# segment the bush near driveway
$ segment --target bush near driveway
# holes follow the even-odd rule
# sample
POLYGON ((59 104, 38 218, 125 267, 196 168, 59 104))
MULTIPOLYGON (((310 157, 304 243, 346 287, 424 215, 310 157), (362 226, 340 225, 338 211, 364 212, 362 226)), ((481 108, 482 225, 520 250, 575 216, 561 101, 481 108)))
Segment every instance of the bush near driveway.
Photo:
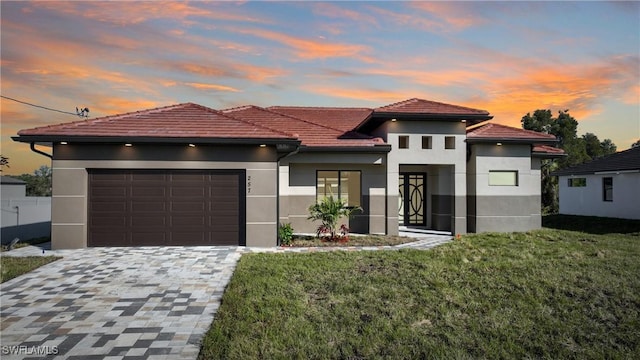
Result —
POLYGON ((250 254, 243 256, 223 297, 222 304, 210 329, 203 341, 199 359, 292 358, 506 358, 636 358, 640 351, 640 242, 638 236, 620 235, 603 236, 556 230, 543 230, 529 233, 471 235, 428 251, 417 250, 357 252, 250 254))

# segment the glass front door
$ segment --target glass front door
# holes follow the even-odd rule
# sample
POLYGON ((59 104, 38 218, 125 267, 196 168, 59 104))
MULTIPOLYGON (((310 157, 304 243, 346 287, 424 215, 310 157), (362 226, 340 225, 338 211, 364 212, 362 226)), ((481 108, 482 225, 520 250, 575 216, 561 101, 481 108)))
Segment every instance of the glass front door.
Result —
POLYGON ((399 173, 399 224, 406 226, 426 226, 426 219, 425 215, 426 203, 426 173, 399 173))

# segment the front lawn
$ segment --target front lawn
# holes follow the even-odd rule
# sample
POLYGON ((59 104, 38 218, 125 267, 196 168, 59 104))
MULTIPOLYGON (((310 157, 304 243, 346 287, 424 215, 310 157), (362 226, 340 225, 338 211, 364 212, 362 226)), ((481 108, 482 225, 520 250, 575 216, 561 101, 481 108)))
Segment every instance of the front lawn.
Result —
POLYGON ((23 257, 1 256, 0 259, 0 283, 4 282, 23 274, 31 271, 39 267, 52 262, 61 258, 62 257, 48 256, 35 256, 23 257))
POLYGON ((346 358, 357 359, 390 358, 638 358, 640 348, 640 235, 598 235, 556 230, 542 230, 528 233, 470 235, 428 251, 412 250, 303 253, 249 254, 243 256, 223 297, 222 304, 202 345, 199 359, 292 358, 346 358))

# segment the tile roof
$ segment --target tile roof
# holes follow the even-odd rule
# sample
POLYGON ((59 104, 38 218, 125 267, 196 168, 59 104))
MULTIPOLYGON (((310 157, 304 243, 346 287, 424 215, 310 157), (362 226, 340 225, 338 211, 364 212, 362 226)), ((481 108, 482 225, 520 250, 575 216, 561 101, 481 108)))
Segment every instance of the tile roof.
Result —
POLYGON ((363 146, 371 146, 384 144, 382 139, 369 136, 357 133, 345 132, 334 128, 280 113, 252 105, 223 110, 222 111, 225 115, 259 124, 269 128, 276 129, 287 133, 301 140, 303 146, 336 146, 340 147, 363 146))
POLYGON ((467 139, 481 141, 509 140, 529 142, 555 142, 556 140, 554 135, 528 130, 498 124, 490 123, 474 128, 467 129, 467 139))
POLYGON ((401 113, 422 114, 461 115, 489 115, 489 111, 438 102, 425 100, 416 98, 411 98, 413 99, 406 100, 381 107, 374 109, 376 113, 384 112, 385 113, 401 113))
POLYGON ((548 145, 534 144, 532 150, 532 154, 537 155, 540 157, 560 157, 567 156, 563 149, 548 145))
POLYGON ((348 108, 326 107, 304 107, 282 106, 273 106, 266 109, 268 110, 307 121, 308 122, 335 129, 343 132, 347 132, 353 130, 361 123, 370 117, 373 111, 372 109, 364 108, 348 108))
POLYGON ((18 131, 19 136, 35 136, 42 135, 46 136, 113 137, 141 137, 164 138, 205 138, 288 139, 295 138, 291 134, 240 119, 230 117, 216 110, 192 103, 185 103, 176 105, 86 120, 41 127, 18 131))
POLYGON ((550 174, 555 176, 568 175, 593 174, 600 172, 610 172, 636 170, 640 171, 640 146, 619 152, 568 168, 562 169, 550 174))

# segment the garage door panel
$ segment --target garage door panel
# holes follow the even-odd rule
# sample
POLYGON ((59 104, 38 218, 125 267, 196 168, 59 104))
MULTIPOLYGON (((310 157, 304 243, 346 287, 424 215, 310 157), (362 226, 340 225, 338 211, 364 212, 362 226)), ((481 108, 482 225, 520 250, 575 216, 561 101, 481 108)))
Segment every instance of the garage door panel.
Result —
POLYGON ((89 178, 89 246, 113 246, 116 241, 120 246, 165 245, 233 245, 244 244, 244 171, 204 170, 91 170, 89 178))
POLYGON ((202 213, 207 209, 204 201, 182 201, 178 202, 174 200, 171 204, 171 210, 175 212, 195 212, 202 213))
POLYGON ((167 206, 166 202, 156 201, 131 201, 131 211, 134 213, 154 213, 156 212, 161 213, 166 211, 167 206))
POLYGON ((151 197, 155 198, 160 197, 164 197, 166 193, 166 188, 162 187, 150 187, 144 186, 146 187, 133 187, 131 193, 132 197, 151 197))
POLYGON ((167 225, 167 219, 164 214, 159 216, 141 216, 137 215, 137 216, 131 218, 131 224, 132 228, 144 228, 163 227, 167 225))
POLYGON ((166 234, 165 232, 131 232, 131 241, 129 246, 158 246, 158 244, 166 245, 167 241, 166 234))
POLYGON ((126 226, 127 220, 126 216, 121 214, 107 213, 100 216, 96 216, 91 218, 89 223, 93 226, 97 228, 104 228, 108 229, 114 227, 122 227, 126 226))
POLYGON ((128 194, 125 187, 95 187, 91 189, 90 195, 97 197, 107 197, 105 198, 114 197, 124 197, 128 194))
POLYGON ((170 195, 172 197, 192 197, 201 198, 206 195, 206 190, 201 187, 172 187, 170 195))
POLYGON ((175 228, 184 227, 188 228, 191 227, 198 227, 203 228, 205 225, 205 216, 172 216, 171 221, 171 226, 175 228))
POLYGON ((125 201, 115 201, 93 201, 91 204, 91 208, 93 212, 125 212, 127 204, 125 201))

